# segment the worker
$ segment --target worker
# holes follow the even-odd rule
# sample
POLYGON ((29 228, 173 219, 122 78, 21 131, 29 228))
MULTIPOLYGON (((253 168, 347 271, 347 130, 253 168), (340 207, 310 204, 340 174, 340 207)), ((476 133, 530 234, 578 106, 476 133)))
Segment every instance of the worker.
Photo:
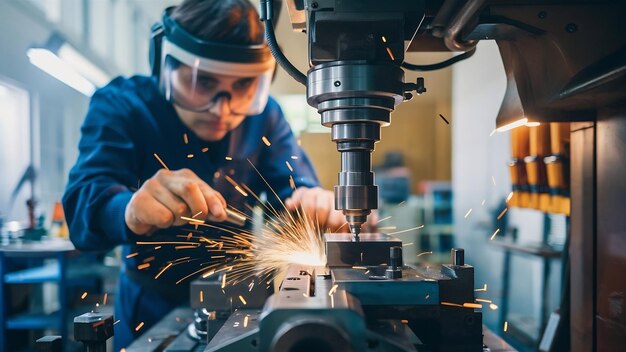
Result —
POLYGON ((227 205, 246 212, 245 202, 252 203, 253 199, 242 187, 246 186, 256 194, 267 193, 267 201, 278 203, 254 168, 261 174, 291 211, 299 207, 326 228, 336 229, 345 222, 344 216, 334 209, 333 193, 320 188, 311 162, 296 141, 277 103, 267 92, 277 65, 264 41, 264 30, 255 8, 246 0, 185 0, 179 5, 164 12, 163 21, 153 27, 150 53, 152 76, 118 77, 93 95, 81 132, 78 160, 71 171, 63 202, 72 241, 79 250, 107 250, 122 244, 122 267, 115 301, 115 351, 120 350, 177 306, 189 303, 188 279, 177 285, 177 281, 207 263, 207 251, 179 250, 167 245, 138 245, 137 241, 184 241, 190 227, 182 216, 225 220, 227 205), (168 262, 182 257, 190 257, 179 262, 155 278, 168 262), (290 184, 290 175, 297 188, 294 192, 290 184))

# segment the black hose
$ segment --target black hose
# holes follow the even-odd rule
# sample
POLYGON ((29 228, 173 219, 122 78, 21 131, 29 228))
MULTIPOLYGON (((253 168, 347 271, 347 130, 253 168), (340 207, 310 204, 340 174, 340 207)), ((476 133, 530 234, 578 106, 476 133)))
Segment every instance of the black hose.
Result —
POLYGON ((298 82, 306 86, 307 80, 307 76, 298 70, 285 56, 279 48, 274 31, 272 16, 273 17, 273 0, 262 0, 260 4, 260 19, 265 22, 265 36, 268 44, 268 48, 278 64, 292 77, 298 82))
POLYGON ((272 20, 265 20, 265 34, 269 49, 279 65, 292 77, 298 82, 306 86, 307 82, 307 76, 298 70, 284 55, 278 46, 273 28, 272 20))
POLYGON ((416 71, 432 71, 442 69, 452 65, 453 64, 466 59, 474 55, 476 51, 476 47, 472 49, 463 53, 441 62, 433 64, 424 65, 420 65, 403 62, 401 66, 409 70, 416 71))

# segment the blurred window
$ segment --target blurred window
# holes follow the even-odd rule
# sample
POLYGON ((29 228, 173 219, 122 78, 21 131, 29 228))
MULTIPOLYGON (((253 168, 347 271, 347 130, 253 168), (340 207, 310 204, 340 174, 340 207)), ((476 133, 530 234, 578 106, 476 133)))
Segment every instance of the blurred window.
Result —
POLYGON ((19 193, 12 195, 31 162, 31 129, 29 92, 12 84, 0 77, 0 165, 2 165, 2 174, 0 178, 0 217, 4 217, 6 221, 15 220, 26 220, 26 200, 30 198, 31 194, 30 184, 25 184, 19 193))

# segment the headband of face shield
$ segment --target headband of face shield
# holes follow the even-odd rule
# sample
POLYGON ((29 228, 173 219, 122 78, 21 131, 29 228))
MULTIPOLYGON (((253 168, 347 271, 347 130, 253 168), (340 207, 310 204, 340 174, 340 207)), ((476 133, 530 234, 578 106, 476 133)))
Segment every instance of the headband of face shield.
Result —
MULTIPOLYGON (((260 114, 264 109, 268 100, 270 83, 272 79, 275 62, 271 54, 263 52, 268 49, 263 45, 249 46, 243 46, 204 42, 196 39, 195 43, 198 48, 197 52, 202 52, 202 56, 180 46, 184 44, 190 49, 194 46, 187 43, 176 44, 169 37, 166 29, 166 35, 162 38, 161 49, 159 83, 161 91, 167 100, 187 110, 198 112, 210 111, 223 108, 221 104, 227 104, 230 112, 239 115, 253 115, 260 114), (263 54, 250 55, 250 50, 257 50, 263 54), (237 50, 241 50, 241 55, 237 55, 237 50), (211 45, 216 46, 211 51, 211 45), (228 50, 227 54, 222 50, 228 50), (203 46, 198 45, 201 41, 203 46)), ((180 36, 181 29, 176 33, 180 36)))

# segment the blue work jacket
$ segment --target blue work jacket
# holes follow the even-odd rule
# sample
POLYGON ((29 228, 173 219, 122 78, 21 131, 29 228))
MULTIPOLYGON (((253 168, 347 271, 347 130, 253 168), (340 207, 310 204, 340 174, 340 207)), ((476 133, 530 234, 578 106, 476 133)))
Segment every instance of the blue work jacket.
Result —
MULTIPOLYGON (((172 170, 188 168, 223 195, 228 204, 247 213, 246 201, 251 206, 255 201, 252 195, 244 196, 230 181, 246 185, 258 195, 267 192, 269 201, 276 200, 252 166, 253 164, 282 200, 292 193, 289 177, 292 176, 296 186, 315 187, 318 183, 313 166, 298 144, 276 101, 270 98, 265 110, 259 115, 249 116, 235 129, 218 142, 207 142, 198 138, 181 121, 172 105, 159 94, 156 79, 140 76, 129 78, 117 78, 93 95, 81 132, 78 160, 70 172, 68 185, 62 200, 72 242, 79 250, 108 250, 122 244, 122 271, 116 306, 116 314, 121 321, 116 326, 116 347, 123 347, 128 344, 137 324, 143 321, 146 329, 176 305, 188 302, 187 281, 176 284, 183 276, 199 269, 207 256, 206 250, 178 250, 172 245, 137 245, 136 241, 186 241, 183 237, 190 232, 190 226, 176 227, 141 236, 134 234, 126 225, 124 216, 125 208, 134 192, 147 180, 163 167, 155 154, 172 170), (187 256, 194 260, 177 263, 154 280, 158 272, 170 261, 187 256), (271 145, 267 146, 263 140, 264 135, 271 145)), ((207 232, 208 236, 225 234, 207 232)))

